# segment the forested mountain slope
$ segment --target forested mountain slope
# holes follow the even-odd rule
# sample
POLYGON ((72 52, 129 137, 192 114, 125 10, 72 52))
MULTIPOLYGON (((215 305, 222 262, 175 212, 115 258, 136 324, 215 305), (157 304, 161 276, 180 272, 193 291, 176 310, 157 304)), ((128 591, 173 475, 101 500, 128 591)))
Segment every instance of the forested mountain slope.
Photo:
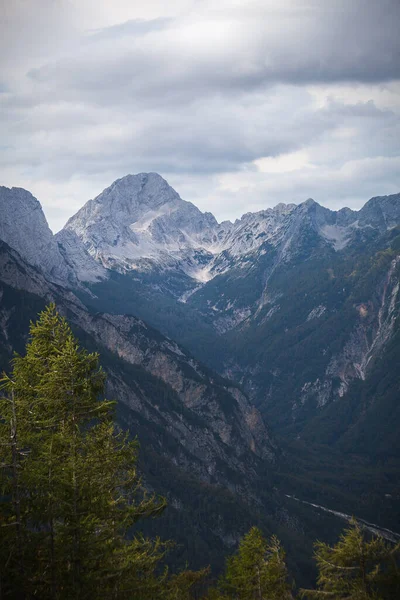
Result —
POLYGON ((221 223, 184 200, 156 173, 123 177, 82 208, 56 236, 52 236, 38 202, 26 190, 0 188, 0 202, 3 210, 0 260, 1 298, 0 347, 2 367, 6 366, 13 349, 23 350, 29 320, 49 301, 54 299, 86 347, 99 350, 109 377, 109 394, 118 399, 119 420, 139 436, 143 449, 143 469, 147 484, 168 497, 171 508, 168 528, 182 528, 182 541, 193 540, 192 555, 202 552, 218 564, 222 551, 255 521, 272 531, 283 527, 281 537, 304 548, 311 539, 334 530, 333 522, 288 498, 287 494, 360 516, 392 528, 398 527, 400 451, 397 432, 400 382, 397 373, 399 354, 400 195, 373 198, 359 211, 330 211, 310 199, 300 205, 282 205, 257 213, 248 213, 233 223, 221 223))
POLYGON ((398 312, 400 237, 400 195, 372 198, 359 212, 344 208, 336 212, 325 208, 310 199, 300 205, 282 205, 257 213, 248 213, 234 223, 226 222, 220 224, 185 201, 156 173, 123 177, 88 204, 71 219, 58 237, 61 247, 63 237, 72 231, 79 239, 83 247, 98 263, 108 267, 108 278, 86 286, 92 295, 83 292, 80 297, 87 304, 109 312, 133 312, 183 344, 208 365, 241 384, 278 433, 293 438, 301 434, 303 427, 313 430, 312 418, 319 418, 327 406, 344 398, 354 382, 366 382, 394 338, 398 312))
MULTIPOLYGON (((156 525, 157 532, 177 540, 179 545, 172 560, 181 560, 183 564, 188 558, 200 565, 222 566, 224 553, 254 521, 273 529, 286 526, 285 498, 276 494, 271 483, 273 466, 279 453, 258 412, 235 385, 212 372, 186 353, 184 349, 135 317, 90 313, 73 293, 65 288, 47 280, 39 269, 25 262, 17 252, 1 241, 0 246, 0 368, 7 370, 14 350, 22 352, 26 341, 30 321, 50 301, 56 302, 58 308, 68 319, 82 343, 89 349, 99 351, 108 377, 107 395, 117 401, 116 411, 119 423, 139 439, 141 445, 140 464, 146 486, 167 497, 169 508, 162 522, 156 525)), ((298 521, 293 511, 293 524, 298 521)))

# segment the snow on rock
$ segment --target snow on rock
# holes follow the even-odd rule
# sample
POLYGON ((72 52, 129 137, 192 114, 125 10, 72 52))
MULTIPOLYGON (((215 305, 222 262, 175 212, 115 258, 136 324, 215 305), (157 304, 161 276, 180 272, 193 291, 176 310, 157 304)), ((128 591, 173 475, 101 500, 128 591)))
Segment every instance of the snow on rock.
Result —
POLYGON ((329 242, 331 242, 336 252, 345 248, 349 242, 351 238, 351 234, 348 228, 335 225, 325 225, 320 230, 323 237, 329 242))
POLYGON ((102 280, 107 279, 108 275, 106 269, 95 260, 86 250, 82 242, 74 232, 65 229, 56 234, 55 238, 57 242, 58 247, 75 279, 79 282, 95 283, 102 280))
MULTIPOLYGON (((28 192, 20 188, 0 188, 0 238, 20 253, 23 258, 43 271, 55 281, 73 285, 82 282, 95 282, 108 277, 107 268, 119 271, 173 271, 189 277, 195 285, 203 285, 215 277, 234 268, 251 267, 257 258, 275 252, 277 262, 286 262, 296 255, 305 231, 312 231, 337 251, 344 249, 360 231, 366 228, 377 228, 384 231, 400 221, 400 195, 372 199, 358 212, 346 209, 335 212, 321 206, 311 199, 299 205, 284 204, 254 213, 247 213, 233 223, 227 220, 219 224, 211 213, 200 211, 195 205, 182 199, 176 191, 157 173, 141 173, 136 175, 128 175, 116 181, 93 200, 88 201, 55 237, 50 230, 39 202, 28 192)), ((181 298, 184 303, 190 294, 181 298)), ((309 319, 318 317, 314 313, 309 319)))
POLYGON ((326 307, 323 305, 319 305, 311 310, 306 320, 308 321, 319 318, 326 312, 326 307))
POLYGON ((64 230, 74 232, 83 243, 86 251, 104 266, 122 271, 148 269, 150 265, 165 269, 178 269, 200 283, 205 283, 218 274, 225 272, 238 258, 255 251, 266 241, 276 245, 283 236, 287 219, 296 206, 281 204, 274 208, 256 213, 248 213, 233 223, 226 221, 219 224, 211 213, 203 213, 191 203, 183 200, 160 175, 153 173, 143 173, 136 175, 129 175, 118 180, 93 200, 89 201, 66 225, 64 230))
POLYGON ((125 270, 145 268, 146 260, 164 268, 176 268, 181 264, 182 270, 195 279, 204 280, 205 265, 213 258, 213 254, 207 249, 218 244, 217 231, 218 223, 210 213, 203 213, 192 204, 181 199, 160 175, 153 173, 136 175, 130 175, 118 180, 93 200, 89 201, 65 226, 65 230, 74 232, 82 241, 87 251, 97 260, 105 266, 125 270))
MULTIPOLYGON (((93 200, 88 201, 57 236, 65 261, 77 271, 79 279, 94 281, 105 276, 104 268, 122 272, 137 271, 173 271, 189 277, 197 285, 202 285, 233 268, 241 268, 254 264, 254 259, 275 252, 280 262, 287 262, 295 255, 306 230, 311 230, 337 251, 346 247, 359 229, 375 226, 385 229, 400 219, 400 196, 373 199, 359 212, 345 209, 335 212, 321 206, 311 199, 299 205, 284 204, 254 213, 247 213, 233 223, 226 221, 219 223, 211 213, 200 211, 195 205, 182 199, 176 191, 157 173, 140 173, 136 175, 128 175, 116 181, 93 200), (96 271, 92 258, 101 268, 96 271)), ((183 296, 182 302, 189 297, 183 296)))

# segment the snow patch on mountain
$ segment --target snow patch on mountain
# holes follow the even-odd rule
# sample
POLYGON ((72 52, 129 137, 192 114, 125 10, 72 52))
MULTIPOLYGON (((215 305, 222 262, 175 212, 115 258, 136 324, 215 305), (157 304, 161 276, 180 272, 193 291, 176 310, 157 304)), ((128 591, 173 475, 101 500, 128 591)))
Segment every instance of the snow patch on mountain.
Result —
POLYGON ((277 246, 283 235, 287 218, 294 209, 295 205, 279 205, 273 209, 247 214, 233 223, 226 221, 219 224, 211 213, 203 213, 191 203, 183 200, 160 175, 153 173, 142 173, 137 175, 130 175, 118 180, 93 200, 89 201, 65 226, 65 231, 72 231, 79 237, 88 253, 105 267, 119 270, 123 272, 131 270, 146 270, 151 267, 166 270, 179 270, 200 283, 204 283, 229 269, 237 259, 257 251, 265 241, 277 246))
POLYGON ((128 175, 116 181, 93 200, 89 201, 65 226, 65 231, 73 231, 81 241, 86 251, 99 263, 105 267, 123 272, 132 271, 170 270, 183 273, 200 284, 204 284, 234 267, 250 266, 256 255, 263 256, 275 249, 279 252, 279 261, 288 261, 295 252, 304 227, 311 229, 337 251, 342 250, 350 243, 355 229, 370 226, 370 221, 386 227, 394 221, 395 206, 392 201, 387 201, 389 218, 381 215, 379 203, 370 201, 360 213, 347 209, 335 212, 318 205, 312 198, 300 205, 284 204, 254 213, 247 213, 233 223, 227 220, 219 224, 211 213, 203 213, 193 204, 182 199, 158 173, 141 173, 136 175, 128 175))
POLYGON ((348 244, 351 238, 351 234, 348 228, 335 225, 326 225, 321 227, 320 231, 322 235, 328 242, 332 243, 333 247, 337 251, 344 249, 348 244))
POLYGON ((59 250, 69 268, 70 273, 80 282, 95 283, 108 278, 107 270, 95 260, 86 250, 80 239, 73 231, 67 230, 61 230, 55 237, 59 250))
POLYGON ((316 319, 321 317, 326 311, 326 307, 323 305, 319 305, 311 310, 307 317, 307 322, 313 319, 316 319))

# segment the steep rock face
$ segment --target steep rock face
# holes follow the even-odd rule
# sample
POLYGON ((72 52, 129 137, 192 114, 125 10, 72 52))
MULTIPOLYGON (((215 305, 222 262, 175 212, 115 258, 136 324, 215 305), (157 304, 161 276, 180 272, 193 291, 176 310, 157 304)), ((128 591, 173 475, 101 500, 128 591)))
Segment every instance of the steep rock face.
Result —
POLYGON ((115 182, 94 199, 89 201, 65 226, 65 230, 72 231, 81 239, 89 253, 105 266, 119 270, 145 270, 150 265, 159 265, 167 269, 180 269, 194 277, 201 277, 202 265, 213 257, 209 250, 217 241, 217 222, 210 213, 202 213, 192 204, 181 199, 162 177, 154 173, 135 175, 129 175, 115 182))
POLYGON ((369 226, 378 229, 383 232, 394 227, 399 224, 400 208, 400 194, 394 194, 396 195, 376 197, 369 200, 359 212, 359 225, 369 226))
MULTIPOLYGON (((188 357, 176 343, 164 338, 141 321, 133 317, 112 315, 91 316, 85 311, 72 318, 100 344, 104 346, 128 363, 142 368, 147 372, 160 379, 176 393, 184 408, 194 413, 203 420, 208 430, 204 435, 218 438, 232 450, 234 456, 240 457, 250 451, 260 458, 274 459, 275 447, 268 435, 258 411, 250 405, 243 393, 224 380, 216 381, 210 373, 196 361, 188 357)), ((228 462, 227 455, 218 449, 219 456, 228 462)), ((202 444, 204 452, 208 444, 212 447, 211 441, 206 444, 203 440, 202 444)), ((236 461, 235 468, 240 470, 244 468, 236 461)), ((155 397, 154 405, 159 404, 155 397)))
POLYGON ((359 212, 345 208, 333 212, 310 199, 299 205, 279 205, 272 209, 244 215, 233 223, 220 223, 183 200, 157 174, 141 174, 120 179, 83 208, 67 225, 65 231, 73 231, 96 261, 129 276, 137 287, 130 283, 126 288, 135 299, 123 301, 124 286, 119 282, 119 291, 112 292, 111 286, 90 288, 98 295, 100 308, 109 312, 118 304, 118 310, 144 316, 170 336, 182 342, 220 372, 244 385, 253 400, 278 427, 307 418, 316 410, 345 395, 353 381, 367 377, 370 366, 391 338, 395 320, 397 269, 377 258, 387 247, 385 240, 400 222, 400 195, 372 198, 359 212), (362 258, 368 255, 380 274, 375 276, 362 258), (361 293, 353 293, 362 285, 363 277, 371 280, 371 285, 361 293), (154 308, 154 318, 146 308, 146 297, 154 308))
POLYGON ((176 271, 185 274, 188 278, 181 291, 180 300, 184 302, 203 285, 217 276, 239 268, 245 269, 261 256, 274 250, 278 254, 280 262, 289 260, 301 252, 305 240, 313 236, 319 245, 325 245, 339 251, 361 237, 363 232, 368 235, 370 229, 381 232, 397 224, 399 217, 399 196, 371 199, 359 213, 346 208, 335 212, 320 206, 312 198, 298 206, 279 204, 275 208, 253 213, 247 213, 233 223, 228 221, 218 224, 211 213, 203 213, 192 204, 181 199, 162 177, 155 173, 141 173, 137 175, 128 175, 116 181, 93 200, 89 201, 66 225, 63 231, 56 236, 61 240, 69 232, 74 232, 90 255, 105 267, 122 272, 176 271))
POLYGON ((0 238, 19 253, 26 261, 40 269, 47 277, 56 282, 67 285, 78 285, 80 280, 94 282, 107 277, 105 270, 86 253, 80 241, 67 233, 63 233, 60 237, 63 242, 61 248, 56 238, 51 232, 39 201, 29 192, 21 188, 15 188, 0 187, 0 209, 1 213, 0 226, 0 238))
POLYGON ((85 248, 83 243, 73 231, 67 230, 62 230, 54 236, 59 251, 63 258, 67 273, 67 281, 74 286, 78 286, 82 283, 95 283, 104 280, 108 278, 107 270, 90 255, 85 248))
MULTIPOLYGON (((165 427, 181 450, 174 458, 182 457, 182 467, 189 470, 193 467, 202 479, 231 486, 227 471, 241 473, 246 481, 254 474, 260 460, 274 461, 276 449, 258 412, 241 392, 230 383, 209 371, 192 358, 187 356, 182 348, 153 329, 140 320, 129 316, 90 314, 74 294, 46 280, 42 273, 25 262, 17 253, 4 243, 0 243, 0 284, 8 294, 9 288, 29 294, 46 302, 54 301, 75 327, 90 339, 95 348, 108 350, 111 388, 115 391, 121 390, 121 399, 130 410, 160 427, 165 427), (140 382, 146 372, 156 392, 152 397, 142 389, 140 382), (124 364, 133 366, 136 370, 131 375, 128 367, 124 368, 124 364), (160 386, 157 392, 157 380, 160 386)), ((12 309, 2 308, 0 318, 3 340, 10 340, 7 348, 11 352, 13 332, 8 329, 15 316, 12 309)))
POLYGON ((0 228, 0 238, 16 250, 30 263, 45 270, 53 277, 59 279, 65 278, 66 274, 65 266, 45 217, 39 201, 29 192, 21 188, 12 188, 0 187, 0 209, 1 213, 0 228))
POLYGON ((378 358, 393 335, 395 324, 399 315, 400 298, 399 293, 400 286, 399 275, 400 255, 396 255, 390 263, 368 301, 354 305, 356 316, 354 326, 340 351, 332 356, 325 370, 324 376, 313 382, 305 382, 300 400, 302 404, 314 397, 319 407, 323 406, 330 400, 343 397, 354 379, 365 380, 374 361, 378 358))

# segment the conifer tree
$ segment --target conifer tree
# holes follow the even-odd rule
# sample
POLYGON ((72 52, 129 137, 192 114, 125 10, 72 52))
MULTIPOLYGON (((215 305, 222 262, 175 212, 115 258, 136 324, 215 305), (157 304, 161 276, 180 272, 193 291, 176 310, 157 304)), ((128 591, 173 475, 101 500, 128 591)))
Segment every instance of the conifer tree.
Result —
POLYGON ((322 542, 316 542, 315 556, 319 573, 317 581, 317 590, 301 590, 301 598, 322 598, 338 600, 342 599, 351 600, 381 600, 398 599, 400 595, 400 575, 398 563, 398 559, 400 552, 400 544, 394 545, 386 542, 380 537, 373 537, 370 541, 366 540, 365 534, 361 526, 354 519, 349 527, 344 532, 336 545, 332 547, 322 542))
POLYGON ((104 388, 104 374, 98 364, 98 355, 81 350, 67 323, 51 304, 41 315, 37 323, 32 324, 25 357, 15 356, 12 365, 12 373, 2 379, 3 395, 1 399, 0 442, 1 489, 0 494, 0 562, 0 591, 3 598, 124 598, 143 599, 160 597, 166 577, 157 575, 156 570, 167 546, 159 540, 152 541, 138 536, 128 540, 128 532, 138 519, 160 514, 165 506, 165 501, 146 494, 136 472, 137 444, 116 428, 112 420, 112 403, 98 399, 104 388))
POLYGON ((262 535, 261 531, 253 526, 240 542, 237 553, 227 560, 226 570, 219 584, 219 590, 210 590, 209 599, 226 599, 230 598, 240 600, 288 600, 292 598, 291 587, 288 581, 288 575, 285 560, 285 553, 280 544, 279 540, 273 535, 268 542, 262 535))
MULTIPOLYGON (((199 586, 204 586, 204 581, 209 572, 209 568, 208 567, 198 571, 184 570, 174 575, 170 576, 167 580, 163 591, 162 600, 192 600, 194 591, 195 595, 199 586)), ((200 596, 194 595, 197 599, 200 596)))

